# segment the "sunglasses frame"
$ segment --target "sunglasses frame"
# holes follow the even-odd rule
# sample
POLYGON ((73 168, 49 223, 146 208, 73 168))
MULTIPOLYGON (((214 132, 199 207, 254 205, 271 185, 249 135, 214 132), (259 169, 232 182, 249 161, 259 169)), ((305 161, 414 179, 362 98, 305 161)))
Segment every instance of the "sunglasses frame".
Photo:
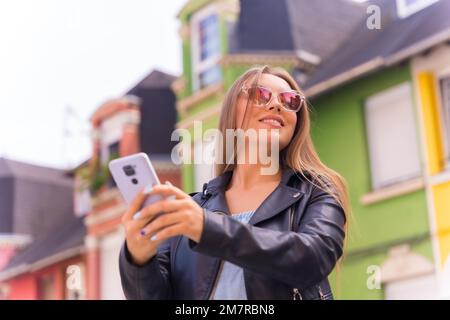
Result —
POLYGON ((286 111, 293 112, 299 112, 305 104, 306 102, 306 97, 298 91, 296 90, 289 90, 280 92, 276 94, 270 89, 266 87, 257 85, 258 86, 250 86, 252 87, 242 86, 241 91, 246 93, 250 99, 250 96, 249 89, 254 88, 258 88, 258 87, 269 91, 271 94, 270 100, 265 104, 264 105, 256 104, 255 105, 255 106, 260 107, 264 107, 270 104, 275 95, 282 106, 286 111), (300 106, 299 106, 298 110, 293 110, 286 107, 280 100, 280 95, 289 92, 293 92, 299 95, 301 100, 300 106))

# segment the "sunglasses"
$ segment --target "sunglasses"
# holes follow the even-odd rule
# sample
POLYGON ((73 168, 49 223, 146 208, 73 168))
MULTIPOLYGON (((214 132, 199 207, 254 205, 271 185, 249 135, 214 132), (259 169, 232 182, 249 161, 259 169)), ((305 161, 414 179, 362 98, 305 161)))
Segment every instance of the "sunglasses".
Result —
MULTIPOLYGON (((298 112, 302 107, 305 103, 305 96, 294 90, 289 91, 281 92, 277 94, 278 101, 279 101, 285 110, 292 112, 298 112)), ((252 98, 254 105, 258 107, 263 107, 268 105, 272 100, 274 95, 272 90, 261 86, 249 87, 244 86, 241 90, 249 95, 250 98, 252 98)))

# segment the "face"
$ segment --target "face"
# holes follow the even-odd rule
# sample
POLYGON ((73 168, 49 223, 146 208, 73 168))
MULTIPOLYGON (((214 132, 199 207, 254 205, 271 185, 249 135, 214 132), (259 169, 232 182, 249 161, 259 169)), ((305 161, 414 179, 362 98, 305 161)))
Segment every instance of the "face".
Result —
MULTIPOLYGON (((280 77, 270 74, 262 74, 257 85, 268 89, 272 91, 272 98, 269 104, 265 106, 255 106, 252 100, 248 104, 247 118, 245 123, 243 122, 247 103, 249 97, 247 93, 241 92, 236 111, 236 127, 240 128, 242 124, 245 129, 253 129, 258 132, 262 129, 267 131, 269 139, 277 134, 279 141, 279 149, 280 151, 288 145, 293 136, 297 119, 297 113, 295 112, 286 110, 282 105, 277 97, 279 93, 293 90, 287 82, 280 77)), ((251 87, 254 79, 249 79, 245 84, 246 87, 251 87)))

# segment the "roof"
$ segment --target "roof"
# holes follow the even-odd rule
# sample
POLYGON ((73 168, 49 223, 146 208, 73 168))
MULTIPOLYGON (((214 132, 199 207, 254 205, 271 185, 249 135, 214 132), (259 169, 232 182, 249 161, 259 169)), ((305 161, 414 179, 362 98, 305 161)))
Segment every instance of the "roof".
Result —
POLYGON ((366 18, 365 6, 350 0, 314 0, 247 0, 241 2, 241 8, 237 25, 231 26, 230 39, 230 49, 232 53, 270 50, 298 52, 303 51, 323 59, 327 58, 337 47, 343 41, 348 37, 350 33, 360 21, 366 18))
POLYGON ((15 276, 20 273, 29 271, 33 269, 37 269, 44 266, 73 256, 81 253, 84 245, 84 238, 86 234, 86 228, 83 222, 83 217, 74 217, 65 221, 54 228, 38 241, 33 242, 30 246, 13 256, 9 263, 0 273, 0 280, 15 276))
POLYGON ((177 78, 177 77, 168 73, 156 69, 151 72, 143 79, 131 89, 128 92, 128 94, 133 94, 133 92, 139 89, 162 88, 168 88, 177 78))
POLYGON ((339 45, 351 35, 351 31, 364 20, 366 19, 366 7, 359 3, 349 0, 316 0, 312 1, 308 0, 288 0, 288 8, 295 47, 298 50, 303 50, 318 56, 323 60, 336 50, 339 45))
POLYGON ((0 157, 0 178, 5 177, 25 178, 27 179, 41 181, 41 182, 45 181, 51 183, 62 184, 66 184, 70 185, 71 181, 68 175, 68 171, 62 169, 58 169, 49 167, 36 165, 0 157))
POLYGON ((382 21, 380 30, 369 30, 365 24, 359 25, 351 32, 352 36, 341 44, 337 50, 325 61, 317 69, 309 78, 305 85, 306 93, 311 96, 332 88, 363 74, 394 64, 435 45, 450 40, 450 21, 449 17, 450 7, 450 0, 441 0, 418 12, 402 19, 397 16, 395 1, 387 0, 377 0, 366 3, 366 5, 375 4, 380 5, 382 21))
POLYGON ((156 154, 167 155, 171 153, 173 148, 176 144, 176 141, 171 141, 171 135, 175 127, 177 121, 176 100, 175 94, 170 86, 177 77, 173 75, 154 69, 151 73, 125 94, 137 96, 141 99, 140 107, 141 115, 141 120, 139 128, 140 142, 141 151, 146 153, 152 156, 156 154))
POLYGON ((73 181, 64 169, 62 170, 29 164, 4 158, 0 158, 0 233, 29 235, 35 240, 46 234, 57 224, 73 216, 73 181))

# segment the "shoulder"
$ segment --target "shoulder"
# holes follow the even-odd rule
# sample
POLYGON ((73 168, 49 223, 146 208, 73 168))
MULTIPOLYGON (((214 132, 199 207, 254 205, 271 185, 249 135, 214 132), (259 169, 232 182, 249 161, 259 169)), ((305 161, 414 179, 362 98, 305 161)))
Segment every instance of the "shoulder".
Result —
POLYGON ((339 197, 335 187, 333 185, 321 183, 315 179, 311 174, 307 173, 303 174, 296 172, 296 181, 294 187, 301 191, 305 196, 306 205, 310 206, 318 204, 321 205, 334 207, 337 211, 344 211, 338 199, 339 197))
POLYGON ((304 193, 307 198, 308 198, 313 195, 317 195, 319 193, 323 192, 323 190, 319 188, 317 183, 314 179, 311 174, 307 172, 295 171, 292 175, 289 180, 288 185, 295 188, 301 192, 304 193))

